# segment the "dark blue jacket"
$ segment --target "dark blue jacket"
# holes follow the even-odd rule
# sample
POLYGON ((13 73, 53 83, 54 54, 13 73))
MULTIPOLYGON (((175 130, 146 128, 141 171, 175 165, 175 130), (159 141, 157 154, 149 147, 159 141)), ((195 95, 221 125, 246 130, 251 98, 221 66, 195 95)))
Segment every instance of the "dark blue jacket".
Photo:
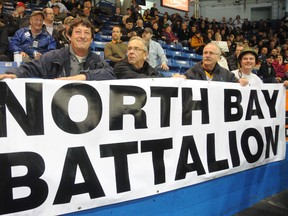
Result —
POLYGON ((11 39, 9 48, 11 52, 15 52, 16 51, 22 52, 22 51, 28 54, 30 58, 34 59, 33 52, 36 51, 41 52, 39 53, 43 54, 51 50, 57 49, 56 48, 56 42, 52 36, 46 31, 43 28, 41 33, 34 38, 33 39, 31 31, 28 26, 27 28, 22 28, 15 32, 14 36, 11 39))

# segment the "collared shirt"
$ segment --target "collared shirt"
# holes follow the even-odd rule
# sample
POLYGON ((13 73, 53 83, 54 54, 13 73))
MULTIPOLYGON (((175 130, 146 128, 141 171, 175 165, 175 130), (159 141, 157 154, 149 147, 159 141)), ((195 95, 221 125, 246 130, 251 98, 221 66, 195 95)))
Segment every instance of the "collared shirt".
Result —
POLYGON ((152 40, 150 40, 149 45, 149 55, 147 60, 150 65, 154 68, 160 64, 161 65, 163 63, 168 63, 168 60, 165 54, 163 49, 160 44, 152 40))
POLYGON ((88 51, 86 56, 82 57, 77 56, 71 46, 70 45, 70 50, 69 50, 71 55, 70 56, 70 76, 76 75, 80 74, 79 73, 83 68, 87 58, 88 53, 88 51))

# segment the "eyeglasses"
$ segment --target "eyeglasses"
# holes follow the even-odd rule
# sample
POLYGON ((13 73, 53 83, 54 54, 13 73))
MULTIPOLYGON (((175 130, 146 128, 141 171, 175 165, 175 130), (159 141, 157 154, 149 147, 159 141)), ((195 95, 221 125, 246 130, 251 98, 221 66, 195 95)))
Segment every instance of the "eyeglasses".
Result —
POLYGON ((221 55, 218 53, 208 51, 204 51, 203 54, 204 55, 221 55))
POLYGON ((136 52, 140 52, 141 51, 145 52, 147 51, 138 47, 128 47, 127 51, 130 52, 133 50, 136 52))

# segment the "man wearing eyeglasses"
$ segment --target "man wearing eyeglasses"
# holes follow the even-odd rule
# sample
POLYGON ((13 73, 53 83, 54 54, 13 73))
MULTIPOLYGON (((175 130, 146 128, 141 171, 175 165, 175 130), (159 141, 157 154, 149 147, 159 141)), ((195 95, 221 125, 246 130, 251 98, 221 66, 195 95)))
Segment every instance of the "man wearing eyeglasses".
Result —
POLYGON ((53 9, 51 8, 46 8, 42 10, 44 11, 43 12, 45 17, 43 23, 48 33, 54 37, 52 38, 55 38, 59 31, 63 29, 64 28, 63 26, 58 24, 54 22, 55 17, 54 16, 53 9))
POLYGON ((148 45, 146 41, 141 38, 137 36, 131 38, 128 44, 127 49, 127 59, 121 61, 117 63, 114 67, 114 72, 118 79, 142 78, 156 77, 160 76, 159 73, 154 70, 149 64, 146 60, 148 56, 148 45))
POLYGON ((214 81, 231 82, 238 82, 243 86, 247 85, 248 81, 244 78, 237 79, 233 73, 224 68, 223 68, 217 63, 220 58, 221 53, 221 49, 220 48, 217 44, 213 43, 209 43, 204 47, 203 52, 203 61, 199 62, 193 67, 186 71, 187 72, 183 75, 174 75, 174 77, 180 77, 189 79, 202 80, 214 81))

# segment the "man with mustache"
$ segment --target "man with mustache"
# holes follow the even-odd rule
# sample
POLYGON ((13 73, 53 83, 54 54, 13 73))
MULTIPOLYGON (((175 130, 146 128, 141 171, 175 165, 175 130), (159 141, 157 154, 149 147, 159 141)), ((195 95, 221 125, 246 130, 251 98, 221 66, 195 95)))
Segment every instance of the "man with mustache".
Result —
POLYGON ((195 65, 195 66, 186 71, 185 75, 181 75, 177 74, 172 77, 180 77, 189 79, 202 80, 214 81, 231 82, 238 82, 243 86, 247 85, 248 81, 244 78, 237 79, 234 74, 226 69, 221 67, 217 62, 220 58, 221 54, 221 50, 219 46, 217 44, 213 43, 209 43, 204 47, 203 52, 203 60, 195 65))

